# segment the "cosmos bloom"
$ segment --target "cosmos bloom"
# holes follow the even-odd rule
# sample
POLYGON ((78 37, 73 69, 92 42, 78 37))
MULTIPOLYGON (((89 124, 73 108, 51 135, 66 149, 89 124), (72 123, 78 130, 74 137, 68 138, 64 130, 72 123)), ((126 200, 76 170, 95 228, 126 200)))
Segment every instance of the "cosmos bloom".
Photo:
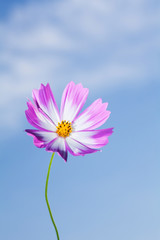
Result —
POLYGON ((35 146, 40 148, 44 148, 50 152, 58 152, 61 157, 67 162, 68 150, 73 156, 83 155, 95 152, 108 143, 108 138, 112 133, 112 128, 94 130, 101 126, 109 117, 110 111, 106 110, 108 103, 102 103, 102 99, 98 99, 92 103, 89 107, 80 114, 79 114, 82 108, 86 101, 89 92, 87 88, 83 88, 82 84, 75 84, 74 82, 70 82, 66 87, 63 93, 61 102, 61 106, 60 113, 55 100, 49 84, 48 83, 45 87, 42 83, 39 90, 33 90, 33 93, 32 93, 34 104, 29 100, 27 103, 28 107, 29 108, 25 111, 28 122, 37 129, 27 129, 26 131, 29 135, 33 136, 35 146))

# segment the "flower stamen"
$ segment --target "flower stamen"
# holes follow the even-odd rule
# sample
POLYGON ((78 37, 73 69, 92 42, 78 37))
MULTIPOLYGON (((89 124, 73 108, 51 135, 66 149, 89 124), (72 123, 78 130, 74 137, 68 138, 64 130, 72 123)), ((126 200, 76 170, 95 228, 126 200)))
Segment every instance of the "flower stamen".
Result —
POLYGON ((59 125, 55 127, 57 127, 57 131, 56 132, 60 137, 64 137, 65 138, 69 136, 72 131, 72 124, 70 122, 66 121, 60 121, 62 122, 57 124, 59 125))

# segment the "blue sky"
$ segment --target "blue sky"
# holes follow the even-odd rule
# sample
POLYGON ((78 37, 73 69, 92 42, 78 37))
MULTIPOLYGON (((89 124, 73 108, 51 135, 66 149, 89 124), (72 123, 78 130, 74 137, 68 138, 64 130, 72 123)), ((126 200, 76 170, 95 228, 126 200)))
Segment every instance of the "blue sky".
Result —
POLYGON ((159 173, 160 165, 159 140, 160 104, 160 71, 159 67, 160 53, 160 6, 158 1, 104 1, 83 0, 51 1, 29 1, 6 1, 0 5, 0 104, 1 110, 0 129, 1 133, 0 152, 0 186, 1 192, 0 203, 0 240, 57 239, 50 220, 44 197, 44 190, 47 171, 51 155, 44 150, 36 148, 33 144, 32 138, 26 135, 24 129, 30 127, 25 118, 24 112, 26 108, 27 97, 31 99, 31 92, 33 88, 39 88, 40 84, 49 82, 54 93, 56 100, 60 104, 61 95, 65 86, 69 81, 80 82, 90 91, 85 108, 99 97, 109 104, 108 108, 111 112, 111 116, 103 127, 114 127, 114 133, 110 138, 109 144, 100 152, 83 157, 74 157, 70 155, 66 164, 56 153, 53 163, 49 183, 49 200, 59 231, 61 239, 70 240, 92 239, 155 240, 160 240, 160 209, 159 205, 160 199, 159 187, 160 179, 159 173))

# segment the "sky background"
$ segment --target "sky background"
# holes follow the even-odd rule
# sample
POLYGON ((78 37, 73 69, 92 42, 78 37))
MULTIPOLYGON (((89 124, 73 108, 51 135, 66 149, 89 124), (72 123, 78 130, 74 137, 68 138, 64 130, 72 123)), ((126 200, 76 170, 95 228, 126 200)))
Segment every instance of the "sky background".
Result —
POLYGON ((160 126, 160 69, 159 65, 160 57, 160 2, 156 0, 151 1, 147 0, 106 0, 72 0, 50 1, 7 0, 0 2, 0 106, 1 113, 0 122, 0 222, 0 239, 7 240, 26 240, 31 239, 46 240, 57 239, 50 219, 44 195, 46 176, 51 155, 44 150, 36 148, 33 144, 33 139, 23 131, 27 128, 31 128, 25 117, 26 104, 27 98, 31 98, 31 93, 33 88, 39 89, 41 83, 45 84, 49 82, 57 102, 60 106, 62 92, 68 82, 81 83, 90 90, 84 109, 99 97, 109 104, 108 108, 111 112, 110 117, 102 128, 114 127, 114 133, 109 139, 109 144, 99 152, 81 157, 69 156, 67 164, 56 154, 52 165, 49 183, 48 196, 51 207, 59 232, 61 240, 95 240, 99 239, 106 240, 160 240, 160 173, 160 150, 159 146, 160 126))

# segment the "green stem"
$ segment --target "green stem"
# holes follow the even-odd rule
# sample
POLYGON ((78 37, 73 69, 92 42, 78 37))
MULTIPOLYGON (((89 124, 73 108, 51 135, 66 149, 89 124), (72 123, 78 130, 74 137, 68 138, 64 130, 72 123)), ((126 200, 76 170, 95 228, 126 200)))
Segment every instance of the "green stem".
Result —
POLYGON ((55 153, 53 153, 50 161, 48 170, 46 182, 45 191, 45 197, 47 205, 51 219, 56 232, 57 238, 59 240, 60 240, 57 228, 54 220, 52 214, 48 200, 47 193, 48 187, 48 183, 50 171, 53 158, 55 153))

